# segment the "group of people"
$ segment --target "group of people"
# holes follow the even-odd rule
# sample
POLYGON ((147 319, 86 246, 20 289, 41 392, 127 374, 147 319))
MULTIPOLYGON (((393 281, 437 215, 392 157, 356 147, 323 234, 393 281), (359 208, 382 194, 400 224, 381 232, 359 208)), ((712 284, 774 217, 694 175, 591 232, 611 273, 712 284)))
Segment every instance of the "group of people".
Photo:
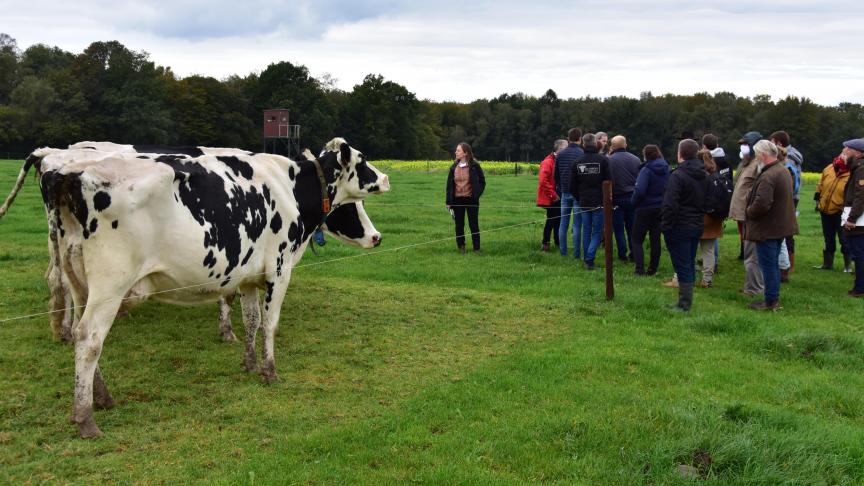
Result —
MULTIPOLYGON (((792 146, 785 130, 772 133, 766 140, 758 131, 746 132, 738 142, 740 162, 734 174, 716 135, 706 133, 699 143, 691 138, 682 138, 676 150, 677 166, 673 171, 657 145, 645 145, 641 159, 628 151, 627 139, 621 134, 609 138, 605 132, 583 134, 579 128, 570 129, 566 139, 555 140, 552 152, 540 164, 536 204, 546 210, 541 251, 550 252, 553 239, 561 255, 582 259, 586 270, 595 270, 595 259, 603 236, 603 182, 612 180, 613 224, 617 255, 621 261, 634 263, 636 276, 656 276, 660 260, 662 235, 676 274, 664 286, 678 288, 679 296, 675 308, 686 311, 692 307, 694 287, 712 288, 719 258, 718 238, 722 238, 727 217, 737 223, 740 246, 739 258, 744 262, 745 280, 740 293, 752 297, 763 296, 748 306, 758 310, 778 310, 781 282, 787 282, 794 267, 799 194, 804 156, 792 146), (696 251, 701 254, 701 280, 696 283, 696 251), (650 251, 646 262, 644 249, 646 237, 650 251), (568 235, 572 235, 572 251, 568 251, 568 235)), ((864 138, 845 141, 842 151, 823 171, 815 195, 822 223, 825 246, 821 269, 832 269, 837 240, 844 258, 844 271, 856 273, 854 286, 848 293, 855 298, 864 295, 864 138)), ((462 142, 455 149, 455 161, 448 171, 445 203, 455 222, 457 250, 466 253, 465 218, 467 214, 474 252, 480 252, 479 201, 487 185, 484 174, 469 144, 462 142)))
MULTIPOLYGON (((797 209, 804 156, 790 144, 789 134, 777 130, 766 140, 756 131, 747 132, 738 142, 740 163, 734 174, 715 134, 705 134, 700 144, 691 138, 681 139, 677 151, 677 168, 672 171, 657 145, 644 146, 642 160, 627 151, 627 139, 620 135, 610 138, 607 148, 605 133, 583 135, 579 128, 570 129, 567 140, 555 140, 553 151, 541 162, 536 205, 545 208, 547 216, 541 251, 549 251, 552 237, 562 256, 568 256, 568 235, 572 233, 572 257, 582 258, 586 269, 593 269, 603 223, 601 192, 603 180, 613 181, 614 233, 619 260, 635 263, 635 275, 656 275, 661 253, 660 240, 663 235, 676 275, 663 285, 680 289, 677 309, 690 310, 695 285, 711 288, 719 254, 718 239, 723 236, 724 220, 729 218, 737 222, 741 248, 739 258, 744 261, 745 279, 741 294, 763 297, 749 305, 752 309, 775 310, 779 307, 780 283, 788 280, 795 261, 794 235, 798 233, 797 209), (697 284, 695 264, 697 251, 701 254, 702 278, 697 284), (646 266, 643 246, 648 237, 650 253, 646 266)), ((845 141, 843 151, 823 172, 816 193, 825 239, 824 262, 816 268, 832 269, 837 238, 844 256, 844 271, 851 272, 854 259, 856 278, 849 296, 864 296, 864 156, 864 138, 845 141)))

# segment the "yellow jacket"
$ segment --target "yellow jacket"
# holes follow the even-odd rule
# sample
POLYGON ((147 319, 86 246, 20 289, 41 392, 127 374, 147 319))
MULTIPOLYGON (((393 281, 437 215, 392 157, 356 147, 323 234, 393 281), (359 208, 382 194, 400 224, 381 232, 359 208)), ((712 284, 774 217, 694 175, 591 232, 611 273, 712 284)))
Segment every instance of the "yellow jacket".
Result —
POLYGON ((842 212, 844 204, 844 196, 845 188, 850 176, 849 170, 838 177, 833 164, 829 164, 822 172, 816 191, 818 197, 817 209, 824 214, 829 215, 833 215, 842 212))

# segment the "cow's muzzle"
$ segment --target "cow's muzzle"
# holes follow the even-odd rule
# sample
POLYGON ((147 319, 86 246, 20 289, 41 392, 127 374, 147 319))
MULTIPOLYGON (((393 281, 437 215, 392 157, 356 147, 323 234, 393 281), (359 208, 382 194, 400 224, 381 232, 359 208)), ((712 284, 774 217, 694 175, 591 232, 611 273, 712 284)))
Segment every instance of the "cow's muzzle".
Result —
POLYGON ((372 242, 374 247, 378 247, 381 243, 382 239, 380 233, 379 233, 372 236, 372 242))

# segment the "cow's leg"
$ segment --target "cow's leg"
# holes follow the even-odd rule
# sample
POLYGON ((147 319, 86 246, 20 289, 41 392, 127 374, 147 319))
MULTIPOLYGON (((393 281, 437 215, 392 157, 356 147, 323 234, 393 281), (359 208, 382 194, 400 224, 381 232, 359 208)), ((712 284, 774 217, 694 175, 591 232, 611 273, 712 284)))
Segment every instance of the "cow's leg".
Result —
MULTIPOLYGON (((86 307, 74 330, 75 346, 75 388, 73 421, 78 424, 80 437, 85 438, 92 438, 100 436, 101 432, 95 422, 93 416, 94 394, 94 382, 99 359, 104 341, 120 306, 121 299, 125 293, 118 295, 112 292, 98 292, 91 289, 86 307)), ((97 391, 100 405, 106 405, 106 399, 111 400, 99 373, 97 391)))
POLYGON ((243 319, 246 331, 246 338, 245 351, 243 365, 246 371, 253 372, 258 370, 256 352, 255 348, 257 331, 261 323, 261 317, 257 289, 253 287, 241 289, 241 303, 243 319))
POLYGON ((283 271, 283 276, 274 282, 266 281, 267 289, 265 297, 265 308, 262 322, 264 335, 263 357, 262 361, 261 374, 266 383, 271 383, 278 378, 275 370, 274 347, 275 334, 278 324, 281 308, 290 279, 290 273, 283 271))
POLYGON ((236 335, 232 331, 230 311, 231 313, 231 306, 234 299, 234 295, 220 298, 219 303, 220 310, 219 319, 219 333, 223 341, 228 342, 232 342, 237 341, 236 335))
POLYGON ((49 239, 48 243, 49 255, 49 265, 45 275, 51 294, 49 305, 49 320, 54 337, 65 343, 72 343, 71 327, 75 317, 70 305, 72 298, 67 287, 63 281, 62 265, 56 226, 49 217, 49 239))

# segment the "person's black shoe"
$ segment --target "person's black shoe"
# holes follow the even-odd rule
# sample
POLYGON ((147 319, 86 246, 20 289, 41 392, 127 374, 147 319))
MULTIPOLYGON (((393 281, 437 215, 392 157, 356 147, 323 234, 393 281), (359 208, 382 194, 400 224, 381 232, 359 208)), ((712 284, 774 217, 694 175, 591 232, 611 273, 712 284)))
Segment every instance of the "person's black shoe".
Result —
POLYGON ((587 270, 592 271, 596 269, 595 265, 593 261, 585 261, 584 264, 584 268, 587 270))

